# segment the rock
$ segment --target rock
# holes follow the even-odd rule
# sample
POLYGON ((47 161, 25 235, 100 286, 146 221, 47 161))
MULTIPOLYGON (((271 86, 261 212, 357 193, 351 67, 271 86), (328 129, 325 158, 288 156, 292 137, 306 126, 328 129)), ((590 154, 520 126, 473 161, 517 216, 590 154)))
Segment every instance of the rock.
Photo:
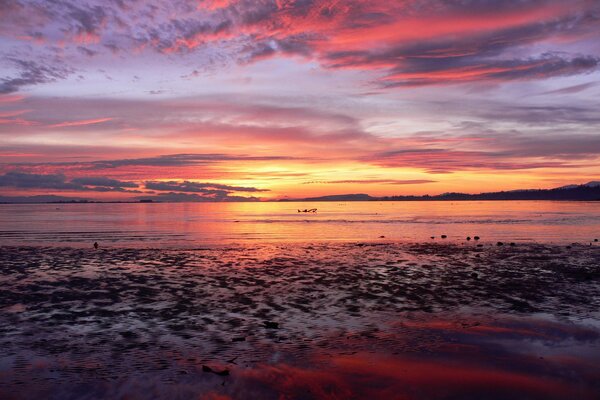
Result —
POLYGON ((130 331, 123 331, 121 332, 118 333, 124 338, 127 339, 134 339, 138 338, 139 335, 137 333, 130 331))
POLYGON ((477 247, 483 247, 483 244, 477 244, 477 247))
POLYGON ((230 374, 228 369, 223 369, 225 370, 219 371, 215 370, 208 366, 204 365, 202 367, 203 372, 212 373, 213 373, 220 376, 229 376, 229 374, 230 374))
POLYGON ((236 337, 232 339, 232 342, 242 342, 246 340, 246 338, 244 337, 236 337))
POLYGON ((447 238, 447 235, 441 235, 442 240, 443 239, 447 238))
POLYGON ((594 242, 598 242, 600 240, 596 238, 595 237, 594 242))
POLYGON ((380 236, 378 237, 380 238, 384 238, 386 237, 382 235, 380 236))
POLYGON ((266 329, 279 329, 279 323, 270 321, 264 321, 263 324, 266 329))
POLYGON ((94 242, 93 247, 96 249, 98 249, 99 245, 97 242, 94 242))
POLYGON ((429 238, 434 239, 435 239, 435 236, 432 236, 429 238))
POLYGON ((497 241, 497 246, 503 246, 504 244, 504 243, 499 241, 498 243, 497 241))
POLYGON ((474 240, 478 241, 479 239, 480 241, 480 237, 478 236, 474 236, 474 240))
POLYGON ((471 240, 471 237, 469 236, 467 236, 466 240, 469 241, 471 240))
POLYGON ((512 242, 511 241, 510 246, 514 246, 512 247, 516 246, 516 243, 512 242))

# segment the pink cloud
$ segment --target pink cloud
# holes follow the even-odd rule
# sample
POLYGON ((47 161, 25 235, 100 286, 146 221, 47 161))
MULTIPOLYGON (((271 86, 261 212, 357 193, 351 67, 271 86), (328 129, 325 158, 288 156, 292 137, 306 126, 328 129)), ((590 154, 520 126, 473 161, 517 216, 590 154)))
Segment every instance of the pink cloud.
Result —
POLYGON ((55 124, 49 125, 47 126, 50 128, 67 127, 82 126, 98 124, 109 121, 113 120, 113 118, 97 118, 99 119, 94 119, 75 121, 67 121, 55 124))

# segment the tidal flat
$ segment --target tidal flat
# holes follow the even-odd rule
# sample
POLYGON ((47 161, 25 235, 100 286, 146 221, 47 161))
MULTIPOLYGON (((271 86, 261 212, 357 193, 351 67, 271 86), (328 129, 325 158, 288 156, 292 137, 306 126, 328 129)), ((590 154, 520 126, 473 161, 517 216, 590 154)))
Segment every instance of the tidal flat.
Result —
POLYGON ((528 243, 506 246, 445 243, 398 243, 382 242, 226 245, 184 250, 162 249, 27 247, 0 247, 0 399, 341 399, 362 398, 417 399, 561 399, 566 398, 597 399, 600 392, 600 249, 595 245, 560 245, 528 243))

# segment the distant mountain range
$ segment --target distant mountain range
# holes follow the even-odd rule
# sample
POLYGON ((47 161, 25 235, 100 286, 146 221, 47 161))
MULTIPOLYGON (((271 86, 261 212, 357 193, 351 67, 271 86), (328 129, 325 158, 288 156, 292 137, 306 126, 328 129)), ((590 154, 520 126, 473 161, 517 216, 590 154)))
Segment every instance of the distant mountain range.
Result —
MULTIPOLYGON (((365 194, 346 194, 294 199, 283 199, 277 201, 309 201, 313 202, 320 201, 436 201, 451 200, 455 201, 464 200, 564 200, 587 201, 600 201, 600 181, 594 181, 579 185, 568 185, 551 189, 527 189, 476 194, 456 193, 446 193, 438 195, 425 195, 419 196, 407 195, 376 197, 365 194)), ((0 196, 0 203, 90 203, 101 202, 87 199, 52 195, 38 195, 36 196, 0 196)))
POLYGON ((456 201, 461 200, 561 200, 600 201, 600 181, 593 181, 585 184, 577 185, 569 185, 551 189, 527 189, 474 194, 458 193, 446 193, 432 196, 428 195, 417 196, 413 195, 407 195, 376 197, 371 196, 367 194, 353 194, 333 195, 291 200, 286 199, 281 201, 435 201, 452 200, 456 201))

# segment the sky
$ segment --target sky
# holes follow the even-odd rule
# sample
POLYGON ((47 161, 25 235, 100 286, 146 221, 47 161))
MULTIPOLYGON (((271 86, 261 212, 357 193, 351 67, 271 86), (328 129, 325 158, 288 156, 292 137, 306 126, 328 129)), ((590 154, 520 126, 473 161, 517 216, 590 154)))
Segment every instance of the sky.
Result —
POLYGON ((294 198, 364 192, 374 196, 548 188, 598 179, 600 171, 600 0, 347 0, 251 0, 101 0, 0 0, 0 196, 54 195, 101 200, 135 200, 141 198, 178 201, 221 201, 294 198))

